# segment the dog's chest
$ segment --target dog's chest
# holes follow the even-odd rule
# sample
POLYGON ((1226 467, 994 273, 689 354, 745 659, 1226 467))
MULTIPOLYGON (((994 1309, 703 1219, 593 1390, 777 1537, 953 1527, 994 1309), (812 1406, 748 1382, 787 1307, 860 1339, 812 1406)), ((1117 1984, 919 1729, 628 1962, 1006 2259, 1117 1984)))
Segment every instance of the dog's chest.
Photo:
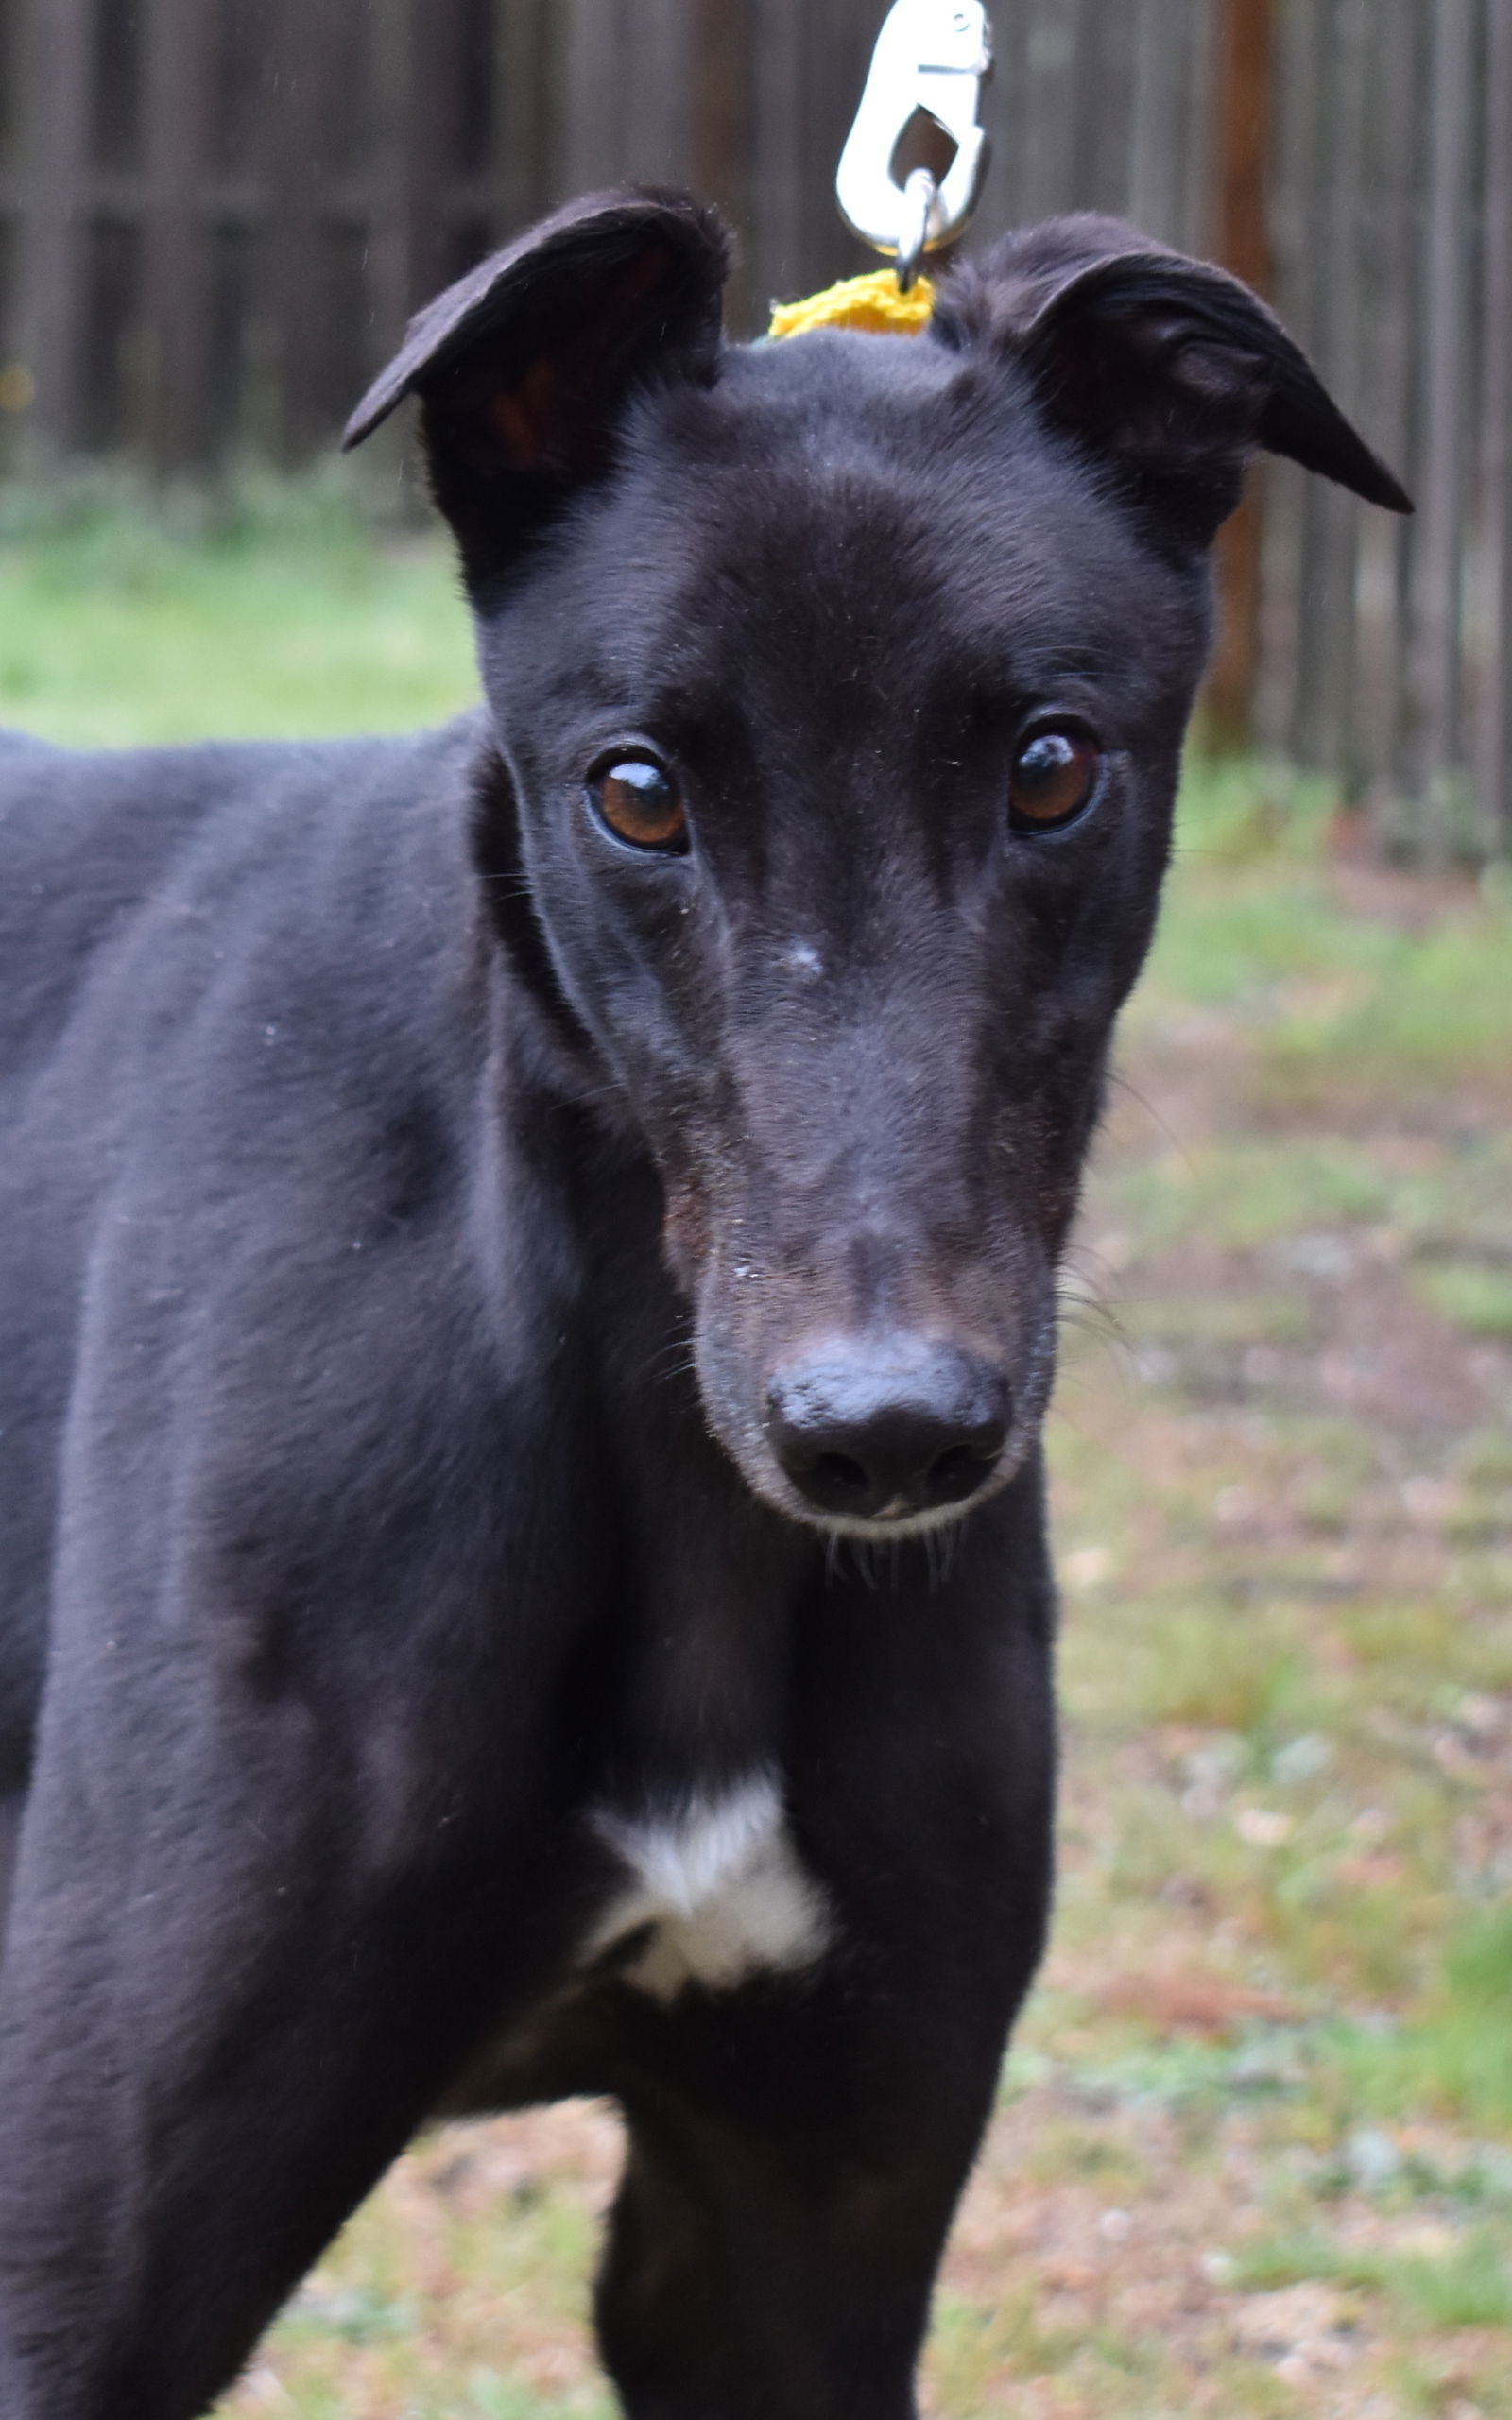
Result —
POLYGON ((586 1955, 595 1962, 624 1951, 621 1978, 666 2000, 690 1982, 713 1988, 731 1986, 763 1970, 794 1973, 815 1963, 833 1936, 833 1918, 822 1889, 798 1857, 777 1783, 760 1775, 716 1792, 693 1795, 663 1813, 632 1816, 603 1808, 594 1814, 593 1828, 620 1862, 624 1880, 588 1939, 586 1955))

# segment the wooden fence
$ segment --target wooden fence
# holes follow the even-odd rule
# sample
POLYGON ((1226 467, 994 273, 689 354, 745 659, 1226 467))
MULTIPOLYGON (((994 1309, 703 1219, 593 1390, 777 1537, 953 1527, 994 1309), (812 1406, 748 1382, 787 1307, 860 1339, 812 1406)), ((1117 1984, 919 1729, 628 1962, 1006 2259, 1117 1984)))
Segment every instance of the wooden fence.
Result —
MULTIPOLYGON (((122 452, 172 475, 245 450, 299 461, 324 445, 419 300, 521 223, 570 193, 633 175, 686 181, 723 204, 743 236, 731 313, 743 331, 761 323, 767 302, 868 264, 835 219, 832 179, 885 0, 0 0, 0 459, 122 452)), ((1326 769, 1372 808, 1386 844, 1436 856, 1512 838, 1512 0, 994 0, 998 68, 984 109, 994 147, 980 231, 1073 206, 1111 208, 1269 286, 1344 403, 1419 496, 1418 518, 1403 529, 1279 465, 1224 540, 1225 641, 1211 694, 1215 727, 1326 769)))
MULTIPOLYGON (((864 78, 881 0, 0 0, 0 208, 4 354, 34 381, 36 430, 54 453, 129 448, 171 473, 245 441, 296 459, 324 442, 418 302, 520 223, 575 191, 633 176, 686 181, 722 203, 743 234, 734 318, 753 327, 768 302, 868 263, 836 220, 833 167, 864 78)), ((1000 75, 988 96, 995 144, 984 226, 1096 200, 1197 241, 1205 231, 1208 0, 1131 0, 1127 8, 1021 3, 1001 12, 1000 75)))
POLYGON ((1349 793, 1370 806, 1386 848, 1436 860, 1512 847, 1512 0, 1293 0, 1280 13, 1274 77, 1278 114, 1270 210, 1277 302, 1345 407, 1403 477, 1418 506, 1410 523, 1375 513, 1286 468, 1266 470, 1265 573, 1255 707, 1258 730, 1277 749, 1335 774, 1349 793))

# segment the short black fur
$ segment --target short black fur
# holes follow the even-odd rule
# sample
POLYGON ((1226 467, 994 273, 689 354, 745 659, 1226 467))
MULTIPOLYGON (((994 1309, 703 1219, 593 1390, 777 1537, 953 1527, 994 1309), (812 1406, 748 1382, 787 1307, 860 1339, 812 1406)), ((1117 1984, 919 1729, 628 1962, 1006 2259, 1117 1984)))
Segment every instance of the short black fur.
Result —
POLYGON ((634 2420, 907 2420, 936 2260, 1044 1935, 1051 1876, 1053 1606, 1038 1438, 1053 1373, 1055 1289, 1116 1017, 1153 930, 1185 722, 1209 641, 1208 544, 1254 444, 1276 446, 1385 504, 1403 504, 1267 313, 1230 280, 1100 219, 1054 222, 956 274, 923 341, 826 333, 747 350, 720 343, 721 230, 683 196, 628 192, 567 210, 432 305, 352 424, 359 437, 413 391, 476 611, 484 708, 414 740, 78 755, 16 738, 0 747, 5 1138, 0 1201, 0 2410, 8 2420, 188 2420, 218 2395, 302 2272, 414 2132, 438 2114, 587 2090, 618 2098, 631 2140, 597 2291, 603 2353, 634 2420), (755 1807, 786 1883, 783 1942, 716 1970, 709 1937, 626 1897, 638 1827, 707 1817, 725 1852, 755 1807), (604 824, 594 768, 628 751, 668 766, 690 816, 684 854, 637 850, 604 824), (1008 811, 1024 736, 1056 728, 1096 748, 1097 784, 1065 827, 1038 833, 1008 811))

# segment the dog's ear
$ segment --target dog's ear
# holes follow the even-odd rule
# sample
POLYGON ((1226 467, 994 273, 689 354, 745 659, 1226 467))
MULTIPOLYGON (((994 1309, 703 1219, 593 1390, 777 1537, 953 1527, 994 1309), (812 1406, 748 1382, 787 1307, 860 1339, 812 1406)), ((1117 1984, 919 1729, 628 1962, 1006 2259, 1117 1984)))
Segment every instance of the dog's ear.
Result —
POLYGON ((1413 508, 1404 490, 1332 403, 1302 352, 1264 303, 1228 272, 1158 246, 1123 222, 1086 215, 1052 221, 1011 237, 949 281, 936 312, 935 332, 952 347, 995 346, 1022 363, 1045 417, 1104 461, 1134 490, 1200 542, 1207 542, 1240 498, 1245 459, 1256 447, 1288 456, 1372 502, 1404 513, 1413 508))
POLYGON ((632 390, 652 378, 713 376, 721 340, 721 295, 730 262, 730 244, 719 218, 682 193, 639 188, 579 199, 529 232, 441 294, 411 321, 404 346, 358 405, 343 435, 344 449, 361 442, 408 394, 418 394, 434 492, 457 535, 470 579, 491 579, 576 488, 608 469, 618 421, 632 390))

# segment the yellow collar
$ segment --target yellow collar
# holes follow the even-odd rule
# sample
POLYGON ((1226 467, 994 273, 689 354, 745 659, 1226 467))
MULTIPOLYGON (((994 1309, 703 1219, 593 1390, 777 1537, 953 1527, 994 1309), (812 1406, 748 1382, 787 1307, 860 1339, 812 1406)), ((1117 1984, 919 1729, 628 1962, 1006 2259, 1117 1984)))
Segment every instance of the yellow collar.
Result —
POLYGON ((844 281, 808 298, 774 306, 767 335, 782 339, 821 327, 840 327, 871 334, 908 335, 921 334, 932 317, 936 289, 927 278, 919 277, 907 294, 899 293, 895 271, 890 267, 844 281))

